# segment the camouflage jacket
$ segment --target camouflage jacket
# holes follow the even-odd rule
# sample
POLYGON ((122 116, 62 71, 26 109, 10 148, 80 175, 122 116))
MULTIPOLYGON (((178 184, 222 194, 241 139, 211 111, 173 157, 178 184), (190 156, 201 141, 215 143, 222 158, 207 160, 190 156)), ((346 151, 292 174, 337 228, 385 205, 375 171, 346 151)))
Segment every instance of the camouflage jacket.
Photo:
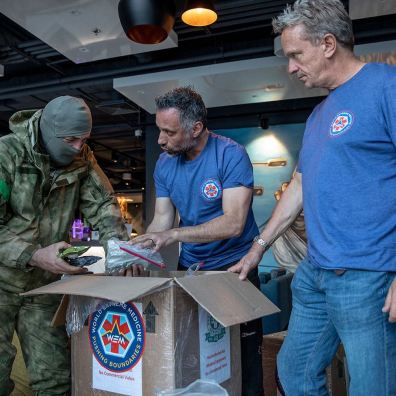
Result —
POLYGON ((60 241, 68 241, 70 228, 77 208, 92 225, 100 231, 102 244, 112 237, 127 239, 126 231, 119 208, 109 181, 98 165, 91 150, 85 144, 80 155, 66 168, 50 168, 49 157, 38 150, 38 126, 41 110, 38 111, 21 111, 13 115, 10 120, 10 128, 13 133, 0 138, 0 282, 10 270, 28 271, 27 265, 33 253, 38 249, 60 241))

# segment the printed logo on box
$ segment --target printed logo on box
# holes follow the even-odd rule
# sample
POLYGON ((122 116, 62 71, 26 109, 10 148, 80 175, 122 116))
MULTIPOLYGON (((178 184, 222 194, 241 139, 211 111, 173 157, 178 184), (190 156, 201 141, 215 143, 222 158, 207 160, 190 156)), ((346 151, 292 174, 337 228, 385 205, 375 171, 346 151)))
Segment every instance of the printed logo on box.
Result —
POLYGON ((208 200, 214 200, 221 196, 222 190, 222 189, 221 185, 219 181, 215 179, 208 179, 202 184, 201 188, 201 192, 204 198, 208 200))
POLYGON ((94 356, 101 366, 110 371, 121 372, 132 369, 140 360, 144 352, 145 340, 145 329, 142 317, 134 304, 130 303, 116 303, 104 309, 100 309, 92 314, 89 321, 89 338, 92 351, 94 356))
POLYGON ((225 327, 223 326, 218 322, 210 315, 208 315, 207 325, 207 329, 208 331, 205 335, 205 340, 209 342, 209 343, 213 342, 217 342, 225 336, 226 332, 225 327))
POLYGON ((330 134, 333 136, 338 136, 344 133, 349 129, 350 129, 353 123, 353 117, 351 113, 349 112, 342 112, 338 114, 337 115, 333 121, 330 128, 330 134))

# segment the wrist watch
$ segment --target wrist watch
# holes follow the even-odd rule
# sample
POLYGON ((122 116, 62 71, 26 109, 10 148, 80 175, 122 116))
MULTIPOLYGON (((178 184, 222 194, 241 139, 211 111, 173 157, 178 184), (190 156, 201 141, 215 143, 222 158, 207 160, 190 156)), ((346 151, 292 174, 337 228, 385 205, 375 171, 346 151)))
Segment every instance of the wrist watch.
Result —
POLYGON ((254 237, 253 241, 262 247, 264 250, 265 251, 270 247, 269 243, 260 237, 260 235, 258 235, 254 237))

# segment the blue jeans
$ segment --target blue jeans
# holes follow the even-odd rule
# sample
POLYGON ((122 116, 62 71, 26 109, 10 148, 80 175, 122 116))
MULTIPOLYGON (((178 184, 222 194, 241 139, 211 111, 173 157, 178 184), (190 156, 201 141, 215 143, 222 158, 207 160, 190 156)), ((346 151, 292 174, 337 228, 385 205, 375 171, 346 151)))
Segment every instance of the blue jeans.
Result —
POLYGON ((298 268, 292 282, 293 306, 288 333, 278 356, 278 369, 280 381, 287 396, 317 396, 328 395, 325 369, 331 362, 341 341, 345 350, 350 377, 349 396, 396 396, 396 323, 388 323, 388 315, 381 312, 387 292, 396 274, 394 273, 354 270, 349 270, 340 276, 333 271, 319 268, 305 259, 298 268))

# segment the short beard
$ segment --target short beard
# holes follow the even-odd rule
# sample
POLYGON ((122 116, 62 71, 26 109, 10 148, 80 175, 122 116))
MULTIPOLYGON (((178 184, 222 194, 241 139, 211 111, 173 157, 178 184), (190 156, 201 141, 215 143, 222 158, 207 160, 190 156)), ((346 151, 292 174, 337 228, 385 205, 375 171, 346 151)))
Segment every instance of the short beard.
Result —
POLYGON ((190 136, 188 140, 186 141, 181 145, 171 150, 167 151, 167 153, 171 156, 176 156, 187 153, 196 147, 198 143, 198 139, 190 136))

